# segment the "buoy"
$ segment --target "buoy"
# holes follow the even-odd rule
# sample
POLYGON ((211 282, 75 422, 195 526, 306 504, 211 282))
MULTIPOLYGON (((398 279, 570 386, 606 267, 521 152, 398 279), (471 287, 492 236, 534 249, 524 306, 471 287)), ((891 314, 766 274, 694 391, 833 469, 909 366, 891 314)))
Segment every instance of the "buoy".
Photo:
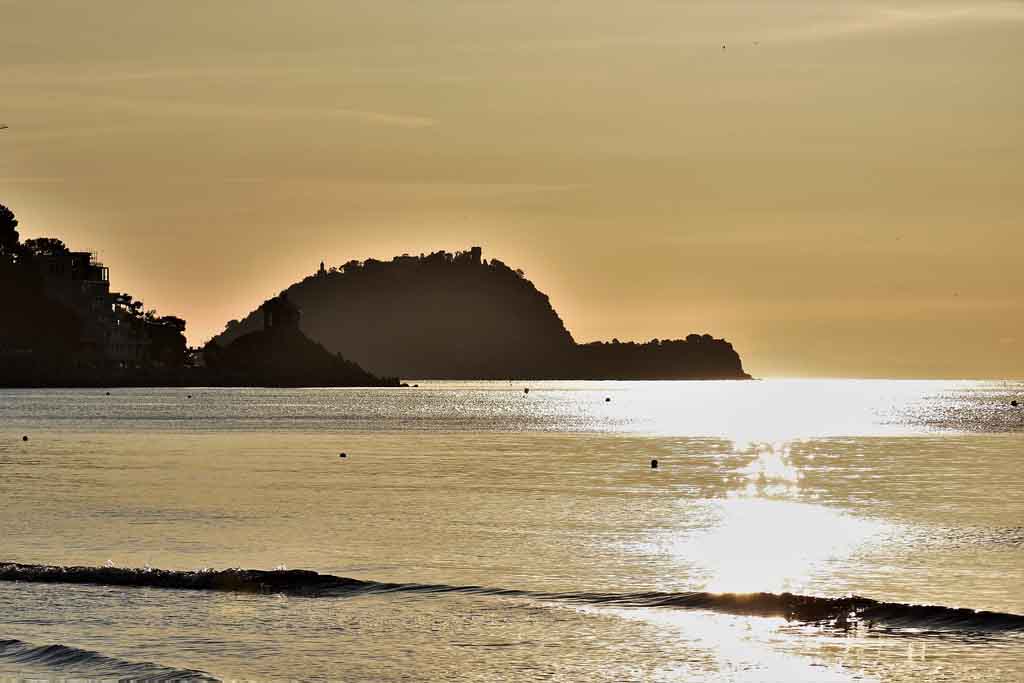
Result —
POLYGON ((1016 400, 1012 400, 1011 402, 1011 406, 1016 407, 1019 405, 1018 401, 1016 400))
POLYGON ((23 442, 27 442, 29 439, 30 438, 26 435, 22 437, 23 442))
POLYGON ((110 392, 105 392, 107 393, 104 395, 109 396, 111 395, 110 392))
POLYGON ((609 402, 611 401, 610 397, 606 397, 605 400, 605 402, 609 402))
POLYGON ((530 390, 529 390, 528 386, 527 388, 524 388, 524 394, 528 394, 530 390))
POLYGON ((658 460, 656 459, 652 459, 650 465, 652 469, 658 469, 659 465, 658 460))
POLYGON ((347 458, 347 454, 345 452, 341 452, 339 455, 339 458, 347 458))
POLYGON ((189 394, 187 396, 188 399, 191 399, 193 395, 189 394))

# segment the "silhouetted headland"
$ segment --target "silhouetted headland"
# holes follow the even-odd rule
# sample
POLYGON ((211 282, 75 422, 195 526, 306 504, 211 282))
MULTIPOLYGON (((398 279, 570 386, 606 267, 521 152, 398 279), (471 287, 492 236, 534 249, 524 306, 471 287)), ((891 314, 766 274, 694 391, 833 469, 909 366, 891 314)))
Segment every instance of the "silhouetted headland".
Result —
MULTIPOLYGON (((521 272, 496 259, 484 260, 479 247, 454 254, 442 251, 420 256, 401 255, 389 261, 352 261, 328 270, 322 263, 318 272, 287 288, 283 293, 303 310, 303 329, 331 352, 339 352, 373 372, 400 377, 467 379, 747 379, 739 356, 729 343, 706 334, 642 343, 612 341, 577 344, 550 302, 521 272)), ((231 321, 215 341, 222 346, 261 328, 262 314, 257 309, 240 321, 231 321)))

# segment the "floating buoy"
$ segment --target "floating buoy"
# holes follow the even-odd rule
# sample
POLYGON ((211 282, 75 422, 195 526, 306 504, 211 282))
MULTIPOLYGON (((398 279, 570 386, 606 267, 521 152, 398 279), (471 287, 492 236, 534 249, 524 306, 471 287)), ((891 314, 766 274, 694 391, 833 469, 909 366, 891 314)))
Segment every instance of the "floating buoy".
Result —
POLYGON ((1019 405, 1018 401, 1016 400, 1012 400, 1011 402, 1011 406, 1016 407, 1019 405))
POLYGON ((658 460, 656 459, 652 459, 650 465, 652 469, 658 469, 659 465, 658 460))
POLYGON ((191 399, 193 395, 189 394, 187 396, 188 399, 191 399))
POLYGON ((105 392, 107 393, 104 395, 109 396, 111 395, 110 392, 105 392))
POLYGON ((606 397, 605 400, 605 402, 611 402, 611 398, 610 397, 606 397))
POLYGON ((341 452, 339 455, 339 458, 347 458, 347 454, 345 452, 341 452))
POLYGON ((23 442, 27 442, 29 439, 30 438, 26 435, 22 437, 23 442))
POLYGON ((529 390, 528 386, 527 388, 524 388, 524 394, 528 394, 530 390, 529 390))

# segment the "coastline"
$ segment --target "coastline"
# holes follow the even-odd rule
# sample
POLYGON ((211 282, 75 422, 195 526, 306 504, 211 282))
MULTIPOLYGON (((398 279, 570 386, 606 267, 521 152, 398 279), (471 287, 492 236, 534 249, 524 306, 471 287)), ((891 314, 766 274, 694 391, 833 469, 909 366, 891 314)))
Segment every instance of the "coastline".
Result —
POLYGON ((86 372, 28 376, 0 376, 0 389, 91 389, 114 388, 194 388, 210 387, 227 388, 330 388, 334 387, 371 388, 395 388, 406 386, 397 378, 382 378, 378 381, 356 383, 320 378, 305 377, 293 380, 271 377, 253 377, 230 373, 214 372, 199 368, 164 370, 135 370, 112 374, 104 373, 86 372))
MULTIPOLYGON (((205 372, 199 368, 169 373, 147 372, 110 376, 88 375, 90 376, 37 378, 18 380, 0 376, 0 389, 35 389, 174 388, 399 388, 411 387, 408 382, 400 378, 383 378, 377 383, 351 383, 324 381, 271 381, 205 372)), ((757 381, 757 377, 747 376, 655 377, 544 376, 535 376, 508 378, 488 377, 420 377, 415 379, 427 381, 526 381, 669 382, 757 381)))

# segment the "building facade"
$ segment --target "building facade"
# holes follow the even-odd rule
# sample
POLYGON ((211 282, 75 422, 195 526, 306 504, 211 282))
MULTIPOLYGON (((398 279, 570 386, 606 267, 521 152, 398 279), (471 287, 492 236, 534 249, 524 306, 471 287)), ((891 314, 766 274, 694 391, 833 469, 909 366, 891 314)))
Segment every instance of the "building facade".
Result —
POLYGON ((33 259, 41 276, 46 296, 65 305, 77 314, 81 322, 81 334, 77 361, 84 365, 127 368, 138 367, 148 361, 150 340, 141 310, 142 304, 132 300, 131 296, 110 291, 108 270, 91 252, 66 252, 36 255, 33 259))

